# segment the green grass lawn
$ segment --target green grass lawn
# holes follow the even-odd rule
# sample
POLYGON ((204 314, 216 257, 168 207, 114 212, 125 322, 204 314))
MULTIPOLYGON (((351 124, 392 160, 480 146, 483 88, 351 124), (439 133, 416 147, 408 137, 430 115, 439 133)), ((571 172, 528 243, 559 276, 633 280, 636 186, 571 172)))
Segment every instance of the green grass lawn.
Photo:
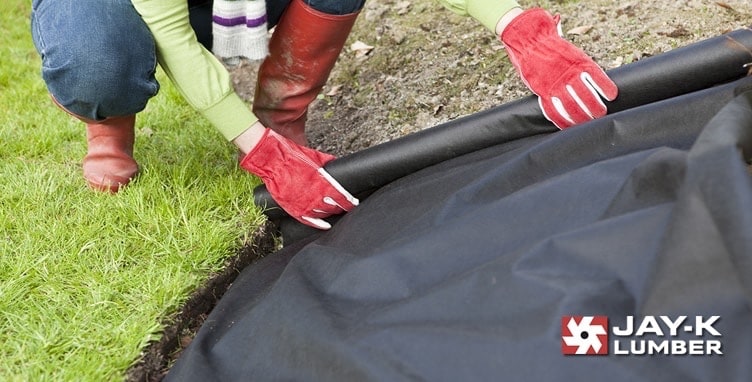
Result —
POLYGON ((128 367, 133 364, 149 341, 159 338, 163 321, 178 309, 183 301, 245 243, 264 219, 252 200, 252 190, 259 180, 237 168, 237 152, 202 118, 185 104, 161 72, 162 90, 137 120, 136 157, 142 168, 136 181, 116 196, 89 191, 82 178, 80 166, 86 150, 84 126, 52 105, 40 75, 40 60, 32 44, 29 29, 30 0, 4 0, 0 7, 0 198, 0 380, 22 381, 63 380, 89 381, 122 380, 128 367))

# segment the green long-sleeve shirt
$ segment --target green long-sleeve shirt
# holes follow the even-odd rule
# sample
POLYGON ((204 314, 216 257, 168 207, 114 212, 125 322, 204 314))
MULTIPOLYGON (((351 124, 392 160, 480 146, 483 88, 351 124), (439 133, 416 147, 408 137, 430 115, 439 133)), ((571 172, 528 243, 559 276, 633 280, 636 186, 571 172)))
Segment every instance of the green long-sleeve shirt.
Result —
POLYGON ((503 15, 510 10, 520 5, 514 0, 437 0, 447 8, 453 12, 463 16, 470 16, 476 20, 483 26, 495 34, 496 25, 503 15))
MULTIPOLYGON (((243 100, 234 92, 229 73, 216 57, 197 42, 189 21, 188 9, 186 0, 132 0, 134 7, 144 20, 153 34, 156 44, 158 62, 172 82, 188 103, 205 117, 227 139, 231 141, 258 120, 243 100)), ((475 18, 482 25, 492 31, 502 15, 518 5, 515 0, 438 0, 450 10, 458 14, 475 18)))

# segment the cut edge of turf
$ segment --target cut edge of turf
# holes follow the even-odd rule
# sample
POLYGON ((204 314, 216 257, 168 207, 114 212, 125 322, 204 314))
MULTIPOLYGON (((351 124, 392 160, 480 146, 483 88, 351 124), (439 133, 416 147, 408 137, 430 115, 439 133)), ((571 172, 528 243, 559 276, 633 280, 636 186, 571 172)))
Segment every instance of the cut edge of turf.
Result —
POLYGON ((205 283, 189 296, 185 303, 173 314, 164 320, 163 326, 164 330, 160 338, 151 342, 142 351, 140 358, 126 371, 125 380, 129 382, 144 381, 152 382, 161 381, 165 376, 182 351, 186 348, 209 314, 243 269, 278 249, 278 242, 274 233, 275 229, 274 224, 267 221, 255 231, 249 244, 242 248, 227 260, 223 270, 209 277, 205 283))

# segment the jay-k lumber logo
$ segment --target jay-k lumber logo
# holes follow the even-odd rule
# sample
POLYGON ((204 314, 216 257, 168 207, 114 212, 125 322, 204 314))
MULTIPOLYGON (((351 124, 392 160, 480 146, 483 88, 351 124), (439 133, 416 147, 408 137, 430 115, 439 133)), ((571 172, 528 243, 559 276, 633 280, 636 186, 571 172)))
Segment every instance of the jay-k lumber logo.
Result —
POLYGON ((634 316, 627 316, 623 324, 610 326, 608 316, 563 316, 561 320, 561 347, 563 355, 723 355, 722 335, 715 327, 721 316, 698 316, 690 317, 683 315, 674 317, 661 315, 657 316, 648 315, 638 319, 634 316))

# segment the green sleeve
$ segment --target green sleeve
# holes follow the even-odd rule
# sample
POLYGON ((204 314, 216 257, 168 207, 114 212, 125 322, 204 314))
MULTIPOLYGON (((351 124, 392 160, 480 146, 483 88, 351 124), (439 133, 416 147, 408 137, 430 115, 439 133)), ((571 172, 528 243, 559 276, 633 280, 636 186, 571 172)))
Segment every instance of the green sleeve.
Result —
POLYGON ((475 19, 481 24, 489 30, 494 33, 496 25, 503 15, 510 10, 520 5, 514 0, 440 0, 438 1, 450 10, 462 16, 469 16, 475 19))
POLYGON ((219 130, 225 138, 231 141, 258 120, 246 104, 233 89, 229 73, 218 59, 198 42, 190 25, 186 0, 132 0, 132 4, 144 20, 153 34, 157 48, 157 58, 160 65, 172 82, 188 103, 209 120, 213 126, 219 130))

